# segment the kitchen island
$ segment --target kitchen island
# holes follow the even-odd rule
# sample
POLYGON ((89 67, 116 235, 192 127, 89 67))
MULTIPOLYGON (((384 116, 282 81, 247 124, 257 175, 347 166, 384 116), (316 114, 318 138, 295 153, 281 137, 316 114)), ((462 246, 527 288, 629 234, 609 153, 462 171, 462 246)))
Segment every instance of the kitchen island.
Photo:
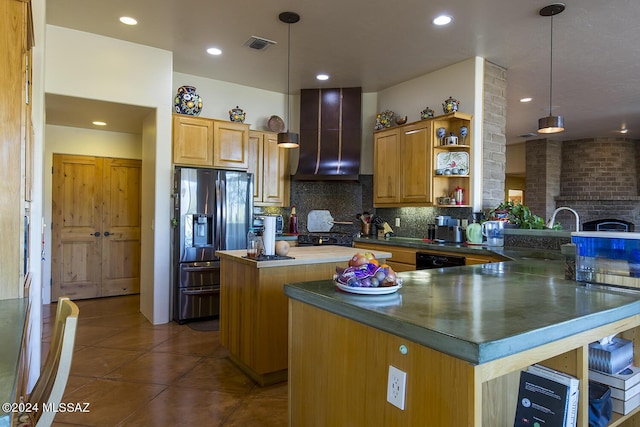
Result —
MULTIPOLYGON (((221 261, 220 312, 220 340, 222 345, 229 350, 230 359, 261 386, 287 380, 288 350, 288 300, 283 291, 284 283, 300 282, 332 278, 337 266, 346 267, 349 259, 359 250, 353 248, 336 246, 310 246, 308 247, 291 247, 288 254, 291 259, 258 261, 246 258, 246 250, 217 251, 221 261)), ((383 260, 391 256, 390 252, 374 251, 376 258, 383 260)))
MULTIPOLYGON (((290 299, 289 364, 289 425, 480 426, 490 427, 513 425, 518 389, 519 372, 535 362, 575 375, 581 380, 578 425, 588 426, 587 408, 588 344, 605 336, 618 333, 632 340, 640 323, 640 298, 637 293, 585 286, 564 279, 564 262, 526 259, 521 261, 497 262, 488 264, 400 273, 404 285, 398 292, 387 295, 354 295, 337 290, 331 280, 286 284, 285 293, 290 299), (407 373, 405 409, 401 410, 387 402, 387 385, 389 365, 407 373)), ((635 415, 636 411, 624 418, 614 413, 614 426, 635 415)))

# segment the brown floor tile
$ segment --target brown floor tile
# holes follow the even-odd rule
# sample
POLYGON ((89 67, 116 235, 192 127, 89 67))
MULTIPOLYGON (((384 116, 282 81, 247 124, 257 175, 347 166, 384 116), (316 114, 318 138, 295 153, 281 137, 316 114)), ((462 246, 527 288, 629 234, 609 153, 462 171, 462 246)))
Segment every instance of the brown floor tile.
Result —
POLYGON ((105 426, 112 427, 149 402, 166 388, 165 386, 101 379, 97 379, 65 395, 63 401, 77 403, 89 403, 88 413, 57 413, 55 421, 90 426, 105 426))
POLYGON ((256 386, 243 372, 227 359, 205 358, 192 370, 178 381, 176 385, 183 387, 195 388, 209 390, 215 390, 238 394, 245 394, 249 392, 256 386))
POLYGON ((124 313, 112 316, 94 317, 82 318, 82 309, 80 309, 81 312, 79 320, 80 324, 87 326, 94 326, 120 328, 120 329, 134 326, 138 327, 149 326, 154 326, 140 313, 124 313))
POLYGON ((212 332, 194 331, 184 324, 179 333, 172 335, 165 341, 159 345, 153 348, 152 352, 163 352, 175 354, 180 354, 196 356, 219 357, 226 357, 228 353, 219 343, 219 332, 212 332))
POLYGON ((222 425, 226 427, 278 427, 287 426, 288 422, 288 418, 287 414, 288 404, 286 399, 265 397, 250 397, 227 418, 222 425))
POLYGON ((145 427, 150 426, 216 426, 223 425, 224 420, 241 404, 237 397, 229 394, 215 391, 207 391, 176 387, 170 386, 148 404, 138 410, 119 425, 128 427, 137 426, 145 427))
POLYGON ((92 377, 101 377, 111 372, 117 368, 143 354, 144 353, 133 351, 96 347, 85 347, 77 349, 74 353, 71 370, 72 375, 92 377))
POLYGON ((114 379, 124 379, 131 381, 168 385, 173 383, 195 367, 201 359, 200 357, 149 352, 136 359, 126 363, 112 372, 106 375, 105 378, 114 379))
MULTIPOLYGON (((218 331, 195 331, 187 325, 180 325, 174 322, 163 325, 152 325, 139 311, 139 295, 76 301, 81 311, 71 372, 62 402, 90 402, 89 413, 62 413, 57 415, 53 426, 151 426, 155 427, 191 425, 206 426, 287 426, 287 383, 262 388, 257 386, 228 360, 228 351, 220 345, 218 331)), ((57 305, 43 306, 43 362, 49 346, 50 332, 57 305)))
POLYGON ((128 329, 122 330, 115 334, 100 341, 96 346, 107 348, 138 351, 148 351, 168 339, 173 332, 166 329, 157 329, 132 326, 128 329))
POLYGON ((76 345, 83 346, 92 346, 97 344, 105 339, 114 335, 122 331, 121 328, 98 326, 89 326, 84 324, 80 321, 76 334, 76 345))

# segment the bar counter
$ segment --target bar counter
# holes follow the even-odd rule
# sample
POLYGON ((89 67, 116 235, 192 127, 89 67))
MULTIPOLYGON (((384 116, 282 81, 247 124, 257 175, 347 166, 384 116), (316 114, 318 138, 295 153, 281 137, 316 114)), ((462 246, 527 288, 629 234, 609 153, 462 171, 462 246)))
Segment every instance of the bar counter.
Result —
POLYGON ((536 362, 564 371, 581 379, 578 426, 587 426, 587 364, 588 344, 605 336, 618 333, 634 335, 640 322, 640 295, 637 291, 615 290, 564 280, 564 261, 538 260, 526 259, 470 266, 399 273, 404 285, 397 292, 386 295, 357 295, 338 290, 332 280, 285 284, 285 293, 290 299, 289 353, 290 425, 302 425, 322 419, 323 425, 374 425, 382 419, 385 425, 439 425, 492 426, 513 424, 519 371, 536 362), (407 373, 407 400, 404 412, 386 402, 387 371, 390 364, 407 373), (358 401, 367 401, 366 410, 341 403, 349 396, 358 396, 358 401), (303 401, 315 402, 310 409, 303 401), (322 363, 308 363, 310 357, 322 363))

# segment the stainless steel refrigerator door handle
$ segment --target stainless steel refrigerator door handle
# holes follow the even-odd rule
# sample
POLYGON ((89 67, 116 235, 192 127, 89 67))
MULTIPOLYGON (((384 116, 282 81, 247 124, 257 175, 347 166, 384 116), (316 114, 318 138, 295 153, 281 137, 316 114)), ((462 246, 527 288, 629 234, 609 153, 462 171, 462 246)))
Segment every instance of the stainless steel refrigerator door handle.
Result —
POLYGON ((218 265, 216 266, 212 266, 192 267, 181 267, 181 271, 186 272, 198 272, 210 270, 219 270, 220 266, 218 265))
POLYGON ((219 289, 210 289, 208 290, 182 290, 181 292, 185 295, 203 295, 219 293, 219 289))
POLYGON ((218 171, 216 174, 216 229, 219 233, 216 237, 215 250, 223 249, 227 249, 224 245, 226 238, 227 231, 225 228, 227 214, 225 209, 226 191, 226 183, 224 179, 224 172, 218 171))

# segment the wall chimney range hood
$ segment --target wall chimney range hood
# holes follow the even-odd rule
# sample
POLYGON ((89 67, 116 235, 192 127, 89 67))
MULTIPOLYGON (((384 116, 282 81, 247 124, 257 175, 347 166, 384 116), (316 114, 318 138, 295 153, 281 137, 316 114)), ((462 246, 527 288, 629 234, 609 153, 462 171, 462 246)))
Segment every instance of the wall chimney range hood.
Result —
POLYGON ((302 180, 336 180, 353 181, 358 180, 360 164, 361 138, 361 122, 362 92, 360 87, 354 88, 318 89, 302 89, 300 101, 300 145, 298 169, 293 179, 302 180))

